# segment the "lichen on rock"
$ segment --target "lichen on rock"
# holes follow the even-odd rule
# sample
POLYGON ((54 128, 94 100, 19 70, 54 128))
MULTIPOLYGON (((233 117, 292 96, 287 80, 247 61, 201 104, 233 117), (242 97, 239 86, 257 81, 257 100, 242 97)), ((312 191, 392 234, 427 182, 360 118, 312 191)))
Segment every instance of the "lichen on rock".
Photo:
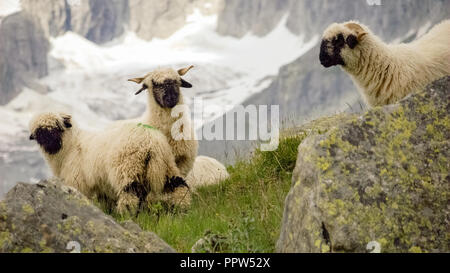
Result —
POLYGON ((409 96, 396 105, 374 108, 358 119, 347 120, 327 132, 309 137, 300 144, 296 168, 293 175, 293 185, 286 201, 282 230, 277 246, 278 252, 368 252, 367 246, 371 241, 379 244, 382 252, 450 252, 450 178, 449 174, 450 142, 450 76, 432 84, 423 92, 409 96))
POLYGON ((88 252, 174 252, 174 250, 153 233, 144 231, 138 225, 126 222, 121 225, 105 214, 77 190, 63 185, 61 181, 55 179, 41 182, 34 185, 20 183, 9 192, 4 200, 0 202, 0 253, 11 252, 26 252, 67 253, 73 251, 88 252))

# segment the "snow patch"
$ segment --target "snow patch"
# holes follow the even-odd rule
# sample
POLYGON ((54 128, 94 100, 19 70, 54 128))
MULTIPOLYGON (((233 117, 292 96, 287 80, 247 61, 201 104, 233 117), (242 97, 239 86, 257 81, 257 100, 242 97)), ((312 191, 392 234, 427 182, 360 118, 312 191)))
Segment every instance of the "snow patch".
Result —
POLYGON ((21 10, 21 5, 20 0, 0 0, 0 17, 1 17, 7 16, 13 13, 17 12, 21 10))

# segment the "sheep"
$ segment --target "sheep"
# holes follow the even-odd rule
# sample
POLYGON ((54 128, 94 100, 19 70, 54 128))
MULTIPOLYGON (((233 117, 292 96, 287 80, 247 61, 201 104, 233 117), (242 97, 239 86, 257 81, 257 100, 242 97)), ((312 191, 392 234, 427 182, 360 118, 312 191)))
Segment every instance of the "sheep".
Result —
POLYGON ((423 90, 426 85, 438 79, 450 74, 450 20, 445 20, 431 29, 426 35, 408 44, 385 44, 382 40, 372 33, 368 27, 355 21, 351 21, 339 24, 335 23, 331 25, 325 30, 321 44, 319 60, 325 68, 338 65, 349 74, 370 107, 381 106, 395 103, 411 93, 423 90))
POLYGON ((87 131, 79 128, 70 115, 62 113, 42 113, 33 118, 30 122, 29 128, 31 133, 30 140, 35 140, 39 145, 44 158, 55 176, 62 179, 67 185, 75 188, 90 198, 105 196, 117 202, 117 211, 123 214, 127 212, 136 213, 141 205, 159 201, 167 201, 171 205, 178 205, 184 208, 190 204, 190 191, 184 179, 180 177, 180 171, 176 166, 174 157, 170 151, 170 147, 164 135, 154 128, 134 123, 123 123, 98 132, 87 131))
POLYGON ((198 156, 195 160, 193 168, 186 178, 187 183, 194 193, 200 187, 212 185, 219 184, 229 178, 229 174, 226 169, 224 165, 218 161, 216 159, 204 156, 198 156))
POLYGON ((194 66, 190 66, 179 70, 177 72, 172 69, 158 69, 149 73, 145 77, 135 78, 128 80, 139 84, 143 84, 142 88, 135 94, 137 95, 145 90, 149 91, 147 96, 148 104, 147 110, 139 120, 151 124, 161 130, 167 137, 171 146, 176 159, 177 165, 181 172, 182 176, 186 177, 187 184, 194 188, 198 188, 198 186, 215 184, 219 183, 229 177, 225 167, 215 159, 206 156, 196 158, 198 147, 198 143, 195 139, 195 132, 190 120, 190 116, 187 111, 183 111, 182 122, 182 126, 179 127, 180 131, 175 131, 178 127, 174 126, 178 121, 179 115, 173 115, 172 111, 174 107, 183 105, 184 101, 180 88, 192 88, 192 84, 189 83, 182 78, 194 66), (188 137, 183 139, 178 138, 179 135, 188 137))
POLYGON ((170 145, 182 177, 186 177, 192 168, 198 151, 198 143, 195 139, 195 130, 190 122, 190 115, 187 111, 183 111, 182 115, 183 125, 178 128, 178 132, 173 132, 174 124, 181 121, 179 115, 172 116, 172 110, 177 106, 184 105, 184 99, 179 88, 192 88, 192 85, 182 78, 193 66, 178 70, 177 72, 172 69, 157 69, 140 78, 136 78, 128 80, 139 84, 143 84, 142 88, 135 94, 137 95, 148 89, 147 100, 147 110, 138 120, 142 122, 158 128, 167 138, 170 145))

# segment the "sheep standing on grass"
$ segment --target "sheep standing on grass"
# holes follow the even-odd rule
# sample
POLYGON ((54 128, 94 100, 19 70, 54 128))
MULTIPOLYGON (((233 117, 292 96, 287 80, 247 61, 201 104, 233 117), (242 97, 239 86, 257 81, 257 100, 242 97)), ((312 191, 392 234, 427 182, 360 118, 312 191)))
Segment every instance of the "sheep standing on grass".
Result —
POLYGON ((221 163, 214 159, 209 157, 197 157, 198 143, 195 139, 195 132, 190 119, 189 111, 182 111, 182 126, 175 126, 180 120, 180 116, 173 113, 173 108, 184 105, 184 98, 179 88, 190 88, 193 86, 182 78, 194 66, 192 66, 176 71, 172 69, 158 69, 149 73, 143 77, 128 80, 138 84, 142 84, 142 88, 135 94, 137 95, 148 89, 147 99, 148 103, 147 109, 143 116, 138 120, 154 126, 163 132, 166 136, 174 154, 178 168, 180 169, 182 177, 186 177, 188 185, 195 189, 199 186, 216 184, 226 179, 229 175, 225 168, 221 163))
POLYGON ((80 129, 73 121, 70 115, 54 113, 45 113, 37 116, 30 122, 31 140, 36 140, 49 166, 56 177, 63 179, 66 184, 75 188, 90 198, 101 196, 106 196, 110 199, 116 201, 118 211, 122 213, 128 211, 134 214, 143 203, 149 203, 157 201, 168 201, 173 205, 187 206, 190 201, 190 192, 176 165, 165 136, 155 129, 144 127, 135 123, 124 123, 100 132, 91 132, 80 129))
POLYGON ((370 31, 368 27, 354 21, 339 24, 335 23, 328 27, 323 36, 320 53, 321 64, 327 68, 332 66, 339 65, 350 75, 353 81, 365 98, 370 106, 380 106, 395 103, 411 93, 423 90, 427 84, 450 74, 450 20, 446 20, 432 28, 428 33, 419 39, 408 44, 388 45, 370 31))

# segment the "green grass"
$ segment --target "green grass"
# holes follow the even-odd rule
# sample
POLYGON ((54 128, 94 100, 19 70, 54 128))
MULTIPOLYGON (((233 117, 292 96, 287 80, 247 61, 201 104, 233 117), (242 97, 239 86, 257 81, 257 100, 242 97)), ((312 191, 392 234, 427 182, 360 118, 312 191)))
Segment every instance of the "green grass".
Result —
POLYGON ((305 137, 304 133, 281 138, 278 150, 271 152, 256 151, 251 159, 246 161, 241 161, 228 168, 231 177, 223 184, 200 189, 193 197, 192 205, 187 212, 167 212, 161 206, 155 205, 148 211, 142 212, 135 217, 112 215, 120 221, 132 219, 144 229, 155 233, 179 252, 190 252, 193 245, 200 239, 205 237, 207 242, 196 251, 203 252, 273 252, 279 235, 284 206, 284 202, 291 185, 292 172, 295 166, 297 156, 298 146, 305 137))

